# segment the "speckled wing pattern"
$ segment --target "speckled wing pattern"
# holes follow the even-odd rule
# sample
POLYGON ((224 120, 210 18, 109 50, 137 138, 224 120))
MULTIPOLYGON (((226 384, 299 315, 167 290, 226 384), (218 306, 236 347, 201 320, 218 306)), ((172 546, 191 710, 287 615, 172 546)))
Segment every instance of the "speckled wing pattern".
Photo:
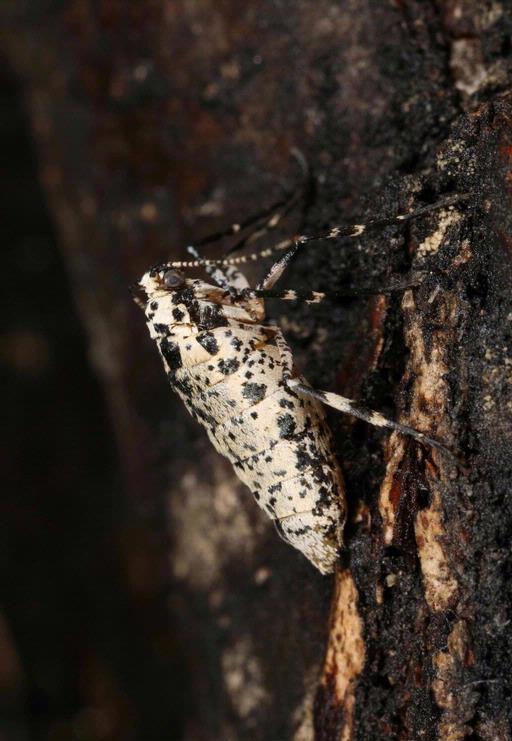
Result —
POLYGON ((333 571, 342 542, 342 531, 345 513, 342 476, 333 451, 333 445, 321 402, 295 394, 284 381, 284 362, 281 350, 274 340, 275 330, 260 323, 264 316, 263 302, 259 299, 251 305, 234 305, 226 293, 199 281, 187 281, 187 287, 179 291, 166 291, 146 275, 141 282, 148 296, 146 315, 151 335, 158 345, 170 383, 182 399, 190 412, 205 428, 216 449, 230 460, 240 480, 250 489, 259 505, 269 516, 284 539, 300 551, 324 574, 333 571))

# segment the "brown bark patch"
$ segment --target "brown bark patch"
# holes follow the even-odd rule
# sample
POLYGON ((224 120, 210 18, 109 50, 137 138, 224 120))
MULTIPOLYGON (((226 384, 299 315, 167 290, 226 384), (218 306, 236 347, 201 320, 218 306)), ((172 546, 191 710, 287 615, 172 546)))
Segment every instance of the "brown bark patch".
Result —
POLYGON ((448 638, 446 651, 441 651, 433 656, 433 664, 435 671, 435 677, 432 684, 432 688, 436 702, 442 710, 442 714, 438 727, 439 741, 458 741, 467 737, 471 730, 468 724, 472 719, 476 702, 478 697, 471 684, 461 685, 460 676, 465 667, 473 661, 470 646, 470 638, 466 622, 460 619, 454 625, 448 638), (456 686, 458 691, 453 691, 456 686))
POLYGON ((439 491, 435 491, 431 506, 419 512, 416 518, 414 527, 425 593, 425 597, 430 609, 435 612, 447 609, 452 602, 457 593, 457 581, 451 570, 443 545, 443 540, 445 536, 444 515, 439 491))
POLYGON ((353 737, 355 698, 355 688, 358 676, 363 669, 365 660, 365 647, 363 637, 363 623, 357 607, 357 592, 355 583, 349 570, 343 569, 337 573, 329 640, 328 644, 320 693, 324 695, 321 703, 324 708, 321 728, 317 728, 318 738, 335 739, 335 735, 325 735, 325 726, 332 727, 334 719, 343 719, 339 729, 339 741, 347 741, 353 737), (330 694, 330 703, 326 702, 325 694, 330 694))

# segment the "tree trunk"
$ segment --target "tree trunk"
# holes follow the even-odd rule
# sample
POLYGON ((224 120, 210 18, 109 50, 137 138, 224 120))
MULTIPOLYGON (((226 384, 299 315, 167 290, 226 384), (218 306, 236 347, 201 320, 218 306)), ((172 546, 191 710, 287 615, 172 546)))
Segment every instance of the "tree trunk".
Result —
MULTIPOLYGON (((94 366, 109 406, 125 493, 140 519, 152 512, 151 529, 167 539, 167 611, 175 632, 172 652, 167 644, 161 662, 178 661, 183 673, 157 693, 182 713, 184 739, 407 740, 510 739, 512 463, 512 339, 510 186, 512 147, 512 99, 507 94, 511 64, 512 14, 505 4, 475 2, 273 2, 86 2, 42 3, 6 3, 1 12, 9 60, 23 82, 45 192, 55 221, 94 366), (289 286, 331 290, 347 285, 387 285, 392 278, 422 270, 422 284, 400 295, 378 296, 316 307, 271 305, 293 347, 297 363, 312 385, 347 395, 440 439, 457 455, 459 465, 440 452, 337 415, 330 416, 346 481, 349 510, 344 553, 334 579, 324 577, 278 538, 271 525, 168 388, 161 364, 127 288, 153 263, 185 255, 184 244, 252 213, 293 187, 298 177, 290 152, 295 146, 307 157, 317 185, 306 212, 290 217, 275 239, 300 230, 315 235, 328 226, 406 212, 449 194, 469 194, 462 204, 349 241, 317 243, 303 251, 287 278, 289 286)), ((156 731, 153 738, 180 738, 179 724, 156 731)), ((137 696, 131 696, 137 738, 147 738, 137 716, 137 696)), ((264 264, 251 268, 252 281, 264 273, 264 264)))

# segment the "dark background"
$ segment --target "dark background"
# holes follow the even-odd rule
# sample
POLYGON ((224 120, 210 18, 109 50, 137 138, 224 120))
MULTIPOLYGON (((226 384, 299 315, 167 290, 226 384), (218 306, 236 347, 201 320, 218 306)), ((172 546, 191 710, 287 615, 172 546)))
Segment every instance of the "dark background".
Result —
POLYGON ((267 3, 212 2, 36 0, 3 4, 1 77, 3 281, 0 346, 3 398, 1 529, 0 738, 9 740, 250 739, 272 741, 408 739, 510 740, 512 444, 511 216, 512 105, 509 98, 512 20, 508 5, 497 2, 386 2, 277 0, 267 3), (322 289, 389 281, 419 267, 431 270, 409 310, 400 295, 312 307, 273 307, 310 382, 345 394, 444 439, 465 461, 461 472, 437 455, 348 419, 330 415, 347 484, 349 511, 346 549, 336 579, 324 578, 275 536, 274 530, 172 395, 127 286, 155 261, 183 255, 182 245, 269 204, 297 181, 290 149, 299 146, 314 169, 315 191, 306 212, 290 218, 280 235, 405 211, 452 193, 470 193, 470 201, 430 256, 424 242, 439 229, 439 213, 401 228, 389 228, 350 245, 335 244, 309 251, 292 267, 288 285, 322 289), (362 630, 361 642, 350 643, 356 621, 362 630), (424 559, 432 547, 434 580, 424 559))
POLYGON ((133 738, 135 717, 140 718, 140 738, 179 737, 181 707, 165 700, 170 686, 176 699, 183 694, 183 679, 164 617, 165 591, 158 554, 158 536, 126 500, 120 480, 118 455, 104 397, 88 356, 85 337, 39 179, 38 166, 19 83, 4 58, 2 66, 1 136, 5 156, 2 177, 4 277, 2 324, 2 384, 4 400, 2 527, 2 590, 3 604, 0 664, 2 696, 1 739, 133 738))

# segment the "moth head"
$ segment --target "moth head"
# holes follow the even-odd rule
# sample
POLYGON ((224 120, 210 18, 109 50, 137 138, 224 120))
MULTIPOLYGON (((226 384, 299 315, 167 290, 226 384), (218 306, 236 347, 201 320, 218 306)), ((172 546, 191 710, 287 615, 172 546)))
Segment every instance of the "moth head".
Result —
POLYGON ((157 293, 160 294, 176 291, 186 287, 187 281, 183 273, 175 269, 163 265, 154 267, 145 273, 141 279, 138 285, 146 294, 149 297, 157 293))
POLYGON ((173 269, 169 269, 164 272, 162 277, 162 281, 165 287, 170 290, 177 290, 185 286, 186 280, 184 274, 177 270, 173 269))

